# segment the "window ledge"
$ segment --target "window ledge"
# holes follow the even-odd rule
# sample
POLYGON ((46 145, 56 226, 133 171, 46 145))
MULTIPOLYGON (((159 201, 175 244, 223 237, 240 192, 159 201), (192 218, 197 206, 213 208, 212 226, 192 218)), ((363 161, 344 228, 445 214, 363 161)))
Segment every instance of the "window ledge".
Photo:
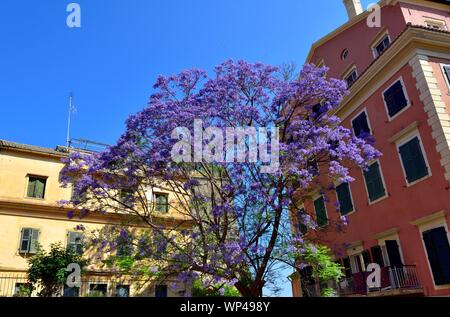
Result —
POLYGON ((375 200, 371 202, 369 200, 369 206, 371 206, 380 202, 390 197, 387 193, 386 195, 375 200))
POLYGON ((421 178, 411 183, 407 183, 406 186, 406 188, 408 188, 412 187, 417 184, 428 179, 432 177, 432 174, 431 173, 429 174, 428 175, 421 178))

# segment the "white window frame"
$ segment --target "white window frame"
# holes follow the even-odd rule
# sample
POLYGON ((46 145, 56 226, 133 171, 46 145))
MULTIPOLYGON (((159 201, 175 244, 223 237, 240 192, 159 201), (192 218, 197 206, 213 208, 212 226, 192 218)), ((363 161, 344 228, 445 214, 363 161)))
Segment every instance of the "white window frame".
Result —
POLYGON ((445 67, 450 67, 450 64, 444 64, 442 63, 440 64, 441 68, 442 74, 447 85, 448 91, 450 94, 450 80, 449 77, 448 79, 445 71, 445 67))
POLYGON ((24 197, 25 199, 41 201, 45 201, 47 198, 47 191, 49 182, 49 177, 38 174, 28 173, 25 178, 26 182, 25 183, 24 197), (32 178, 36 178, 45 179, 45 183, 44 192, 43 198, 29 197, 28 194, 28 189, 30 180, 30 176, 32 178))
POLYGON ((362 177, 364 181, 366 192, 368 202, 369 206, 373 205, 389 197, 389 195, 386 184, 381 166, 381 163, 379 159, 375 159, 377 160, 374 160, 369 163, 369 167, 373 164, 377 162, 378 162, 379 168, 380 173, 382 182, 385 190, 385 195, 373 201, 370 201, 370 197, 366 181, 364 174, 364 169, 361 169, 362 175, 362 177))
POLYGON ((405 183, 407 187, 411 187, 415 185, 420 182, 432 177, 432 173, 430 165, 428 161, 427 155, 425 150, 423 144, 420 134, 420 132, 416 129, 396 141, 396 148, 402 169, 405 181, 405 183), (407 179, 407 175, 400 152, 400 147, 417 137, 418 138, 421 151, 424 158, 424 160, 428 170, 428 175, 425 176, 413 182, 409 183, 407 179))
POLYGON ((367 121, 370 131, 370 135, 374 136, 373 130, 371 125, 367 108, 365 107, 354 116, 351 118, 350 122, 352 129, 353 135, 356 136, 355 133, 353 126, 353 121, 364 112, 365 112, 367 121))
POLYGON ((380 56, 377 51, 376 48, 386 37, 389 39, 389 46, 392 45, 392 41, 390 36, 388 30, 387 30, 384 32, 379 36, 377 38, 376 42, 371 46, 373 57, 376 59, 380 56))
MULTIPOLYGON (((340 210, 339 211, 340 216, 348 217, 349 216, 353 214, 357 211, 354 201, 351 187, 351 183, 349 181, 348 184, 350 195, 351 203, 352 201, 353 210, 344 215, 343 216, 340 210)), ((337 203, 339 203, 340 205, 339 198, 337 192, 337 190, 335 190, 336 199, 337 203)), ((335 187, 336 187, 343 184, 344 183, 339 183, 336 185, 335 183, 335 187)))
POLYGON ((434 277, 431 266, 428 256, 428 252, 423 238, 423 232, 439 228, 440 227, 444 227, 447 233, 447 238, 450 245, 450 234, 445 216, 444 216, 435 220, 417 226, 419 227, 420 239, 422 243, 423 249, 426 256, 426 260, 433 286, 435 290, 449 289, 450 288, 450 284, 444 285, 436 285, 435 282, 434 277))
POLYGON ((406 86, 403 79, 403 76, 400 76, 400 77, 393 81, 392 82, 387 88, 382 91, 381 96, 382 99, 384 104, 386 113, 388 119, 388 123, 392 121, 411 107, 411 101, 407 92, 406 86), (407 105, 401 110, 398 113, 391 117, 389 115, 389 110, 385 100, 384 94, 394 85, 398 82, 399 81, 400 81, 402 85, 402 89, 406 100, 407 101, 407 105))
POLYGON ((315 195, 313 199, 313 204, 315 220, 316 224, 319 229, 323 229, 329 226, 330 222, 330 220, 327 207, 327 203, 325 197, 325 195, 315 195), (327 223, 323 226, 319 226, 317 219, 317 214, 315 205, 315 201, 319 199, 322 198, 324 199, 324 203, 325 211, 327 219, 327 223))

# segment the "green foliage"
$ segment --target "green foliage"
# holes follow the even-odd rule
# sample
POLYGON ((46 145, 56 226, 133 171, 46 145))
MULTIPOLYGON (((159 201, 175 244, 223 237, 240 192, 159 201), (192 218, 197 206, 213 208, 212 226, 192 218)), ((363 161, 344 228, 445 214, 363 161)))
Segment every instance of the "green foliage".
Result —
POLYGON ((61 293, 61 288, 65 283, 68 276, 71 272, 66 271, 67 266, 72 263, 77 263, 82 270, 89 263, 79 255, 72 250, 64 248, 61 243, 55 243, 50 246, 50 250, 48 253, 39 246, 36 254, 28 260, 29 265, 28 274, 28 280, 32 285, 34 289, 39 288, 40 290, 37 296, 44 297, 50 297, 57 296, 61 293))
POLYGON ((226 285, 222 287, 223 291, 223 294, 221 294, 220 289, 221 289, 221 285, 217 285, 213 287, 205 288, 202 283, 201 279, 197 279, 195 280, 194 280, 192 288, 193 288, 192 293, 193 297, 241 297, 241 295, 238 290, 234 287, 229 287, 231 286, 226 285))
POLYGON ((343 277, 342 268, 338 263, 332 261, 331 256, 331 250, 326 246, 321 245, 317 246, 310 245, 306 247, 306 251, 303 256, 305 260, 313 269, 313 275, 320 280, 321 283, 332 281, 337 281, 343 277))

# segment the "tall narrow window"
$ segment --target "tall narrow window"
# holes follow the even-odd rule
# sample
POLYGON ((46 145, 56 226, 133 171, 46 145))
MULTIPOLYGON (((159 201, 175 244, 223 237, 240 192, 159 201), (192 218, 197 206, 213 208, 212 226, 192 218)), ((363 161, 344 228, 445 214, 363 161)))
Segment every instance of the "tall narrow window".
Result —
POLYGON ((348 183, 343 183, 336 187, 336 191, 339 204, 340 212, 343 215, 345 215, 355 210, 354 209, 354 208, 351 195, 350 188, 348 183))
POLYGON ((371 132, 369 125, 366 111, 361 112, 357 117, 352 120, 352 125, 354 133, 356 137, 363 137, 372 133, 371 132))
POLYGON ((380 246, 375 246, 371 248, 371 252, 372 258, 374 263, 376 263, 382 267, 384 267, 385 266, 383 258, 382 250, 380 246))
POLYGON ((299 233, 303 234, 303 235, 307 233, 308 229, 308 227, 303 223, 303 219, 306 214, 306 210, 303 208, 302 208, 298 211, 297 216, 298 229, 299 233))
POLYGON ((155 203, 155 210, 160 213, 168 213, 169 209, 168 196, 168 194, 159 193, 155 193, 154 197, 155 203))
POLYGON ((369 198, 369 201, 372 202, 385 196, 386 192, 382 178, 380 168, 379 162, 375 162, 370 165, 368 169, 364 173, 364 177, 369 198))
POLYGON ((314 204, 316 216, 317 225, 320 227, 324 227, 328 224, 328 220, 325 203, 324 197, 320 197, 314 201, 314 204))
POLYGON ((45 195, 46 179, 47 180, 45 177, 29 176, 28 177, 27 197, 32 198, 34 198, 43 199, 45 195))
POLYGON ((83 255, 83 234, 79 232, 69 232, 68 234, 67 247, 68 249, 73 251, 74 252, 79 255, 83 255))
POLYGON ((402 81, 398 80, 389 88, 383 93, 384 100, 387 108, 388 114, 390 118, 394 117, 394 116, 406 107, 407 107, 409 103, 402 81))
POLYGON ((21 236, 19 249, 19 253, 24 254, 34 254, 37 252, 39 235, 39 231, 38 229, 28 228, 23 228, 21 231, 21 236))
POLYGON ((435 284, 438 285, 446 285, 450 284, 450 247, 447 232, 445 227, 439 227, 422 233, 427 253, 435 284))
POLYGON ((385 243, 387 253, 389 261, 390 267, 403 267, 403 263, 401 258, 399 245, 398 244, 396 240, 386 240, 385 243))
POLYGON ((414 137, 413 139, 404 144, 399 147, 399 151, 407 180, 408 183, 412 183, 430 174, 421 148, 420 141, 418 137, 414 137))

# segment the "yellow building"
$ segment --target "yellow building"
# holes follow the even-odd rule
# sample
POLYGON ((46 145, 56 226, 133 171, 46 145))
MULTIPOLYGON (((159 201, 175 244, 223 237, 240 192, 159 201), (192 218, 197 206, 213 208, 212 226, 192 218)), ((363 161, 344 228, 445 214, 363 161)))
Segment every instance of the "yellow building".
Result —
MULTIPOLYGON (((82 220, 75 218, 71 220, 67 217, 67 209, 60 207, 57 202, 61 200, 71 200, 72 188, 63 188, 59 182, 60 172, 64 165, 60 160, 68 156, 68 150, 65 146, 52 149, 0 140, 0 296, 16 296, 22 284, 26 283, 27 259, 36 252, 37 242, 46 250, 52 243, 60 242, 64 245, 75 248, 79 247, 79 234, 74 227, 81 224, 88 230, 100 229, 106 224, 115 223, 114 215, 93 215, 82 220)), ((88 280, 83 280, 83 286, 73 294, 68 288, 60 291, 67 296, 94 296, 94 292, 103 296, 149 296, 169 297, 182 296, 190 292, 189 285, 174 285, 170 283, 163 285, 154 285, 145 281, 131 281, 125 278, 121 280, 112 277, 112 273, 103 271, 92 264, 87 271, 88 280)), ((171 199, 170 192, 162 191, 158 193, 159 199, 165 200, 168 207, 171 199)), ((178 218, 173 209, 169 208, 163 218, 169 221, 178 218)))

